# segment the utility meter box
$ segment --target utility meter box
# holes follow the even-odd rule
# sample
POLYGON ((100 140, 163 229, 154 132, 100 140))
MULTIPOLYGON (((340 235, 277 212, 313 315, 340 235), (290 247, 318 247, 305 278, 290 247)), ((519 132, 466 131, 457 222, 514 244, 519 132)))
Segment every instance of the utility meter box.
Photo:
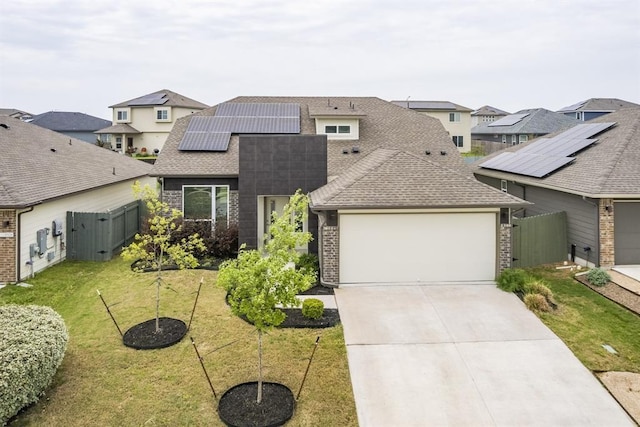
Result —
POLYGON ((56 219, 52 221, 52 236, 57 237, 63 234, 63 225, 61 220, 57 219, 56 219))
POLYGON ((42 256, 45 252, 47 247, 47 239, 48 229, 44 228, 45 229, 41 229, 37 230, 37 237, 38 255, 42 256))

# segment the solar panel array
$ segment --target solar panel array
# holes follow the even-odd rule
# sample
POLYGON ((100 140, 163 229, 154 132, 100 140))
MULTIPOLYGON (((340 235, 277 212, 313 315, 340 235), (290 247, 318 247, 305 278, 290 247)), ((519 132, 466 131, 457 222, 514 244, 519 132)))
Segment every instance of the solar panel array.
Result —
POLYGON ((511 114, 487 125, 491 127, 498 126, 510 126, 515 124, 519 122, 529 115, 529 113, 523 113, 519 114, 511 114))
POLYGON ((586 100, 563 108, 558 111, 559 112, 569 111, 573 111, 577 110, 583 106, 587 102, 586 100))
POLYGON ((570 163, 575 160, 575 154, 598 140, 590 138, 610 128, 616 123, 593 123, 591 124, 580 124, 552 138, 542 138, 515 152, 505 152, 480 164, 480 167, 539 178, 545 176, 570 163))
POLYGON ((162 105, 168 101, 168 98, 165 98, 166 94, 164 93, 157 93, 153 94, 146 95, 128 102, 128 105, 132 106, 151 105, 162 105))
POLYGON ((270 103, 223 103, 218 106, 215 116, 200 116, 192 117, 186 130, 183 138, 178 147, 182 151, 226 151, 232 134, 300 134, 300 104, 270 103))

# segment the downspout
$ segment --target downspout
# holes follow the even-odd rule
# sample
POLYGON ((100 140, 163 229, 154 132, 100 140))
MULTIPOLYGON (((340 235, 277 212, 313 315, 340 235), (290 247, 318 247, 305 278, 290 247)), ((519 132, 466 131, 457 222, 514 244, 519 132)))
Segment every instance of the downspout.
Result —
POLYGON ((18 213, 17 218, 16 231, 17 229, 17 282, 20 282, 21 278, 21 220, 21 216, 26 213, 34 211, 34 206, 29 206, 29 210, 23 211, 18 213))
POLYGON ((324 275, 323 260, 324 256, 323 235, 323 228, 326 223, 326 216, 319 211, 311 209, 312 213, 318 216, 319 220, 318 229, 318 254, 320 270, 320 284, 327 287, 334 288, 340 287, 337 283, 329 282, 324 279, 324 275))

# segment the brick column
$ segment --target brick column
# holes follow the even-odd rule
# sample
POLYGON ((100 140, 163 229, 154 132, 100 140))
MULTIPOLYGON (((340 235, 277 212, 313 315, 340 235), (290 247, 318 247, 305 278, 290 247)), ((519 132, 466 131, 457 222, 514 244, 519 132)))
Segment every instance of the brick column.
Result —
POLYGON ((11 282, 17 281, 16 260, 17 231, 16 228, 16 210, 0 210, 0 283, 11 282))
POLYGON ((605 268, 609 268, 615 265, 614 229, 614 220, 613 199, 600 199, 599 202, 598 212, 599 216, 599 234, 600 248, 599 246, 600 256, 599 265, 605 268))
POLYGON ((512 262, 511 234, 512 228, 511 224, 500 224, 499 249, 499 262, 498 275, 505 269, 511 268, 512 262))
POLYGON ((324 226, 322 229, 322 274, 324 281, 331 283, 339 283, 339 230, 337 226, 324 226))

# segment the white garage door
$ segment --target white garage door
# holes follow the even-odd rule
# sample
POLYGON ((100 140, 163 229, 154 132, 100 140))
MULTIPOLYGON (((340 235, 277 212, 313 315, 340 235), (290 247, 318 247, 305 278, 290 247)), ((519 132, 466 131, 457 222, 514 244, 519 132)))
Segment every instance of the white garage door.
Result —
POLYGON ((478 213, 352 214, 339 214, 340 238, 340 283, 385 283, 475 281, 494 280, 496 269, 496 227, 497 217, 495 213, 478 213))

